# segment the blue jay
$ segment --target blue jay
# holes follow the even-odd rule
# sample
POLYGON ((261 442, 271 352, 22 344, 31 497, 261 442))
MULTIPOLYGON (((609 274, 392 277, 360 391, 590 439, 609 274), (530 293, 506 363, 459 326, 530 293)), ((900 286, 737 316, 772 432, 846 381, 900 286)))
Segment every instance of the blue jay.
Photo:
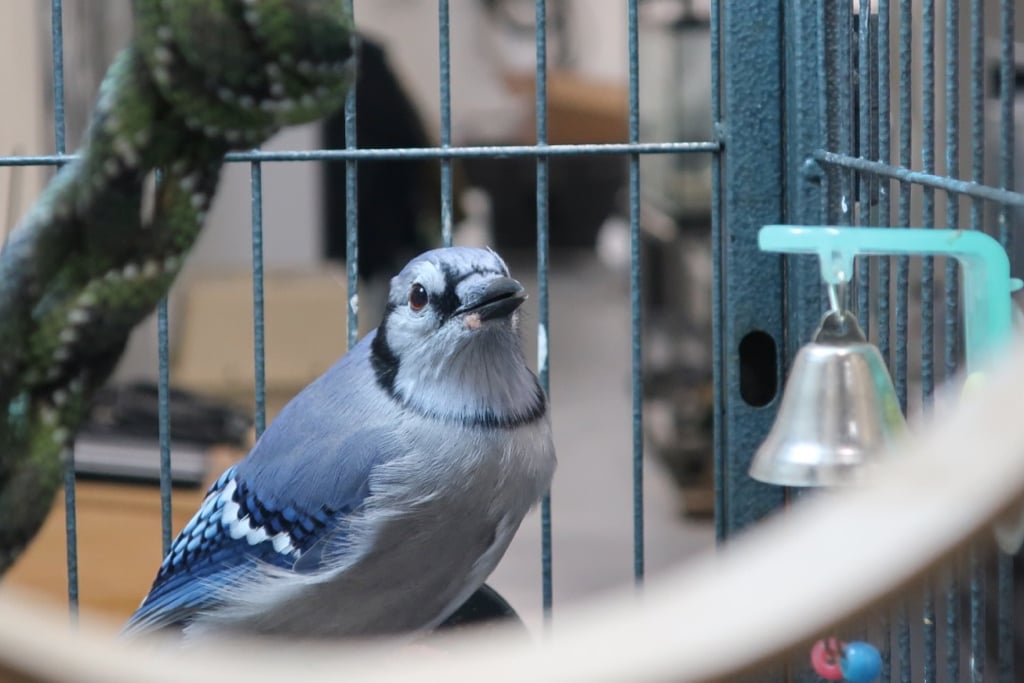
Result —
POLYGON ((456 247, 429 251, 413 259, 392 281, 382 324, 295 397, 280 413, 244 459, 226 471, 210 489, 199 510, 173 543, 149 593, 125 627, 126 634, 167 628, 181 630, 188 639, 210 631, 322 638, 417 633, 436 627, 482 585, 502 557, 525 514, 548 490, 556 464, 545 394, 526 363, 518 333, 518 308, 527 296, 499 256, 492 250, 456 247))

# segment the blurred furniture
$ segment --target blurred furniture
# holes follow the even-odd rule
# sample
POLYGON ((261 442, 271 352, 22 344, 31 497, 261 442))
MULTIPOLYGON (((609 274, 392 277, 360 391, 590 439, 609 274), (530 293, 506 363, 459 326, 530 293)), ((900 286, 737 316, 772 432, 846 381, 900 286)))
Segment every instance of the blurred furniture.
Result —
MULTIPOLYGON (((83 612, 105 617, 119 623, 131 614, 148 591, 162 559, 160 498, 157 486, 80 480, 76 488, 76 503, 80 604, 83 612)), ((67 575, 64 495, 58 495, 47 521, 30 546, 0 584, 0 595, 15 592, 29 591, 42 600, 59 607, 67 604, 67 575)), ((173 533, 181 529, 198 508, 207 488, 219 474, 243 454, 239 449, 215 448, 210 451, 209 480, 199 487, 176 487, 172 493, 173 533)))

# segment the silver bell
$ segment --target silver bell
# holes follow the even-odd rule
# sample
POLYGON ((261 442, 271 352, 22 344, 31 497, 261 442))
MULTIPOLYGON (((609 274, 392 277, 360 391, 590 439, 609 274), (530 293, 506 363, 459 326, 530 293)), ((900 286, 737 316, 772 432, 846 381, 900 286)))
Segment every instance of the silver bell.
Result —
POLYGON ((777 418, 768 436, 756 453, 749 472, 752 477, 767 483, 789 486, 830 486, 854 483, 859 479, 864 466, 874 460, 906 426, 892 382, 878 349, 867 342, 852 313, 832 311, 825 316, 812 342, 800 348, 785 387, 777 418))

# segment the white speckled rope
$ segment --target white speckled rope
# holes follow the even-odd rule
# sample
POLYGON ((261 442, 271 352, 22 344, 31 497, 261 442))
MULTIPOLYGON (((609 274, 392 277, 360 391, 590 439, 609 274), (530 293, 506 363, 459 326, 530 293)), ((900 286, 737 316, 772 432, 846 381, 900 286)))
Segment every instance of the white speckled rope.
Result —
POLYGON ((0 521, 0 574, 37 530, 61 481, 62 457, 84 414, 89 397, 110 375, 132 330, 165 294, 201 228, 217 184, 224 154, 232 149, 256 146, 283 126, 312 121, 340 107, 353 71, 353 25, 340 0, 135 0, 135 38, 111 66, 101 86, 87 137, 77 159, 60 171, 0 252, 0 521))

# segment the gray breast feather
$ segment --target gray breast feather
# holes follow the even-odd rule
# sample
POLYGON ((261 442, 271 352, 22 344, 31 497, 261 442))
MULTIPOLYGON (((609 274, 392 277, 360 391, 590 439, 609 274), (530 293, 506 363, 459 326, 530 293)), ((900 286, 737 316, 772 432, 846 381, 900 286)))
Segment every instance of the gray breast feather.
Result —
POLYGON ((200 616, 186 630, 191 637, 209 628, 312 637, 358 636, 418 630, 435 626, 482 584, 501 558, 525 514, 549 486, 555 463, 547 417, 509 430, 439 424, 414 412, 397 409, 374 381, 365 340, 322 377, 297 396, 271 426, 238 471, 262 490, 324 502, 351 500, 359 487, 367 487, 364 503, 341 520, 296 567, 297 572, 266 566, 242 584, 226 588, 224 606, 200 616))

